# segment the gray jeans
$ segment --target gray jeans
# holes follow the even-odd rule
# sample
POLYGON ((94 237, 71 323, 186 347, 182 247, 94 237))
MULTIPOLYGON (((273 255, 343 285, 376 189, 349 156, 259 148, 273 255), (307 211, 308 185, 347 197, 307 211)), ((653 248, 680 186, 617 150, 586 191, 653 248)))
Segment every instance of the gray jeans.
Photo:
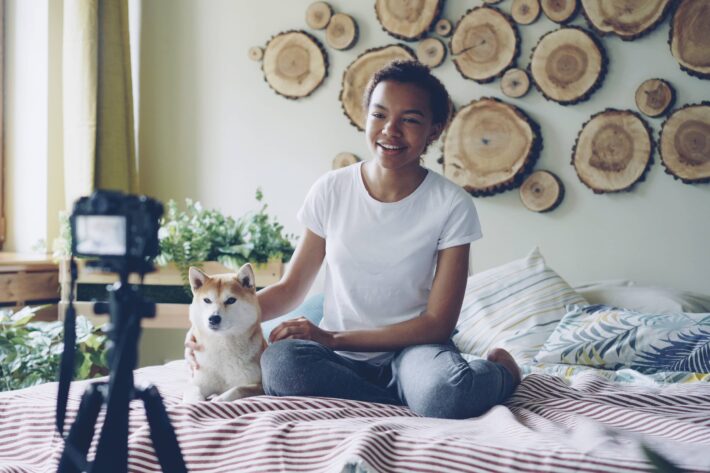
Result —
POLYGON ((512 394, 516 386, 512 374, 502 365, 485 360, 465 361, 453 343, 410 346, 396 353, 390 363, 379 366, 367 362, 354 360, 339 355, 331 349, 312 341, 288 339, 277 342, 267 348, 261 358, 263 388, 266 394, 278 396, 322 396, 401 405, 405 405, 421 416, 458 419, 479 416, 493 406, 502 403, 512 394))

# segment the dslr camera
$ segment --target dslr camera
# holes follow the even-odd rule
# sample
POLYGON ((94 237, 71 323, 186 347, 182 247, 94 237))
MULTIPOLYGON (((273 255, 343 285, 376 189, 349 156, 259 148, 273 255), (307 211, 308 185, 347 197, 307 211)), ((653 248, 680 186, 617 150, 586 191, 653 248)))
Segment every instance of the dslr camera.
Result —
POLYGON ((76 201, 70 218, 72 253, 76 256, 92 258, 91 266, 107 271, 123 274, 136 273, 144 274, 153 270, 153 259, 159 254, 159 245, 158 232, 163 211, 163 205, 157 200, 144 196, 130 195, 117 191, 98 190, 88 197, 82 197, 76 201))

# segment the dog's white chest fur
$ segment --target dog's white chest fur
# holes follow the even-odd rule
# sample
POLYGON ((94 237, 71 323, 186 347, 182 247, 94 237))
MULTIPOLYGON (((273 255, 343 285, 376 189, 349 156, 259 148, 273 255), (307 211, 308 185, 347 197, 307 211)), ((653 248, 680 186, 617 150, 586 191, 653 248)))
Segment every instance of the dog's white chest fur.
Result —
POLYGON ((206 336, 203 342, 204 349, 196 353, 196 359, 201 368, 196 371, 193 381, 200 389, 205 398, 215 394, 221 394, 234 387, 252 385, 261 383, 260 357, 261 343, 235 337, 206 336))

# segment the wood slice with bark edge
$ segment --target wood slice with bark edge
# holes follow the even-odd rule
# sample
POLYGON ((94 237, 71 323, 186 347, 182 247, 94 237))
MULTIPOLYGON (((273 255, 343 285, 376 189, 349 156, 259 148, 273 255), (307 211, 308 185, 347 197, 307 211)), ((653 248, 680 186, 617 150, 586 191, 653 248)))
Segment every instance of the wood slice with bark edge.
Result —
POLYGON ((682 70, 691 75, 704 79, 710 79, 710 27, 710 3, 706 1, 684 0, 675 10, 672 17, 669 38, 671 52, 682 70))
POLYGON ((397 59, 412 60, 417 58, 414 51, 406 45, 394 44, 367 50, 357 57, 344 71, 339 98, 343 111, 353 125, 363 132, 365 123, 365 110, 363 106, 363 96, 369 80, 375 72, 390 62, 397 59))
POLYGON ((675 100, 675 92, 672 86, 666 81, 662 79, 648 79, 641 84, 637 89, 635 95, 635 102, 640 112, 650 117, 658 117, 666 113, 671 107, 675 100))
POLYGON ((635 184, 644 180, 645 175, 653 161, 652 157, 654 146, 651 129, 639 114, 630 110, 607 109, 591 116, 589 120, 583 124, 574 144, 571 163, 574 167, 580 181, 597 194, 630 191, 635 184))
POLYGON ((336 155, 333 160, 332 165, 332 169, 337 169, 342 168, 361 161, 355 154, 348 152, 341 152, 336 155))
POLYGON ((661 23, 672 4, 672 0, 580 0, 583 14, 591 28, 600 35, 615 34, 625 41, 634 40, 650 32, 661 23))
POLYGON ((275 92, 289 99, 299 99, 308 96, 320 86, 327 75, 328 67, 327 53, 319 41, 312 35, 302 30, 292 30, 277 34, 269 40, 266 46, 262 63, 262 69, 265 80, 275 92))
POLYGON ((338 13, 333 15, 326 29, 326 43, 335 49, 341 50, 345 50, 349 49, 355 45, 357 41, 359 32, 358 26, 354 19, 349 15, 342 13, 338 13))
POLYGON ((554 173, 544 170, 539 170, 534 172, 524 180, 519 190, 520 198, 524 206, 530 210, 536 212, 543 213, 551 211, 558 207, 564 197, 564 186, 560 179, 554 173))
POLYGON ((506 69, 514 65, 520 52, 520 36, 514 21, 508 15, 493 7, 473 7, 460 18, 455 27, 449 43, 453 61, 458 71, 464 78, 471 79, 479 83, 487 83, 502 75, 506 69))
POLYGON ((518 98, 524 96, 529 91, 530 81, 528 74, 524 69, 516 68, 511 68, 505 72, 501 80, 501 91, 507 96, 513 98, 518 98))
POLYGON ((263 48, 262 48, 258 46, 254 46, 249 49, 248 54, 249 58, 254 61, 261 61, 263 58, 264 52, 263 48))
POLYGON ((444 175, 475 196, 490 196, 517 187, 531 170, 535 163, 542 148, 542 140, 538 125, 533 121, 519 108, 495 98, 483 98, 473 101, 457 111, 448 128, 442 142, 444 175))
POLYGON ((430 68, 435 68, 442 64, 446 56, 446 47, 442 41, 432 36, 421 41, 417 47, 416 52, 418 61, 430 68))
POLYGON ((710 101, 705 101, 698 104, 688 104, 674 111, 662 124, 659 142, 659 150, 662 163, 667 173, 687 184, 704 183, 710 183, 710 101))
POLYGON ((565 24, 571 21, 577 12, 579 5, 578 0, 541 0, 541 8, 544 14, 553 22, 561 24, 565 24))
POLYGON ((374 7, 377 19, 385 32, 398 39, 406 41, 415 41, 425 36, 440 15, 443 5, 443 0, 419 0, 415 2, 408 0, 376 0, 374 7))
POLYGON ((326 2, 320 0, 309 5, 306 11, 306 22, 309 27, 318 30, 324 29, 329 23, 333 14, 333 8, 326 2))
POLYGON ((541 10, 539 0, 514 0, 511 9, 511 15, 515 22, 519 24, 526 25, 532 24, 534 22, 538 19, 541 10))
POLYGON ((606 74, 608 64, 608 60, 600 41, 592 34, 582 28, 574 26, 567 26, 549 32, 543 35, 532 51, 528 67, 528 71, 536 87, 546 99, 557 102, 563 105, 570 105, 586 101, 600 87, 606 74), (552 60, 558 62, 558 67, 554 68, 548 61, 551 55, 552 60), (562 46, 556 46, 557 42, 562 42, 562 46), (552 71, 558 74, 552 77, 552 71))
POLYGON ((443 18, 437 21, 434 28, 435 32, 439 35, 443 37, 449 37, 452 32, 453 26, 450 20, 443 18))

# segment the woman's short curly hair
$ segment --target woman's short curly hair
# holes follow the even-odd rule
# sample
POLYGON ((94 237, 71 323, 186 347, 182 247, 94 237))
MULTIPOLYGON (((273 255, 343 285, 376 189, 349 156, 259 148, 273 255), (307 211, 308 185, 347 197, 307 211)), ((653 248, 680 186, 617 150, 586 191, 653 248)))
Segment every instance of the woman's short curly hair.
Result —
POLYGON ((448 92, 440 80, 433 75, 428 67, 415 60, 396 60, 389 63, 375 73, 370 80, 363 95, 363 107, 365 111, 369 108, 371 97, 376 86, 381 82, 389 80, 418 86, 428 92, 430 101, 430 108, 432 112, 432 121, 434 125, 441 125, 444 129, 451 119, 453 109, 452 102, 448 92))

